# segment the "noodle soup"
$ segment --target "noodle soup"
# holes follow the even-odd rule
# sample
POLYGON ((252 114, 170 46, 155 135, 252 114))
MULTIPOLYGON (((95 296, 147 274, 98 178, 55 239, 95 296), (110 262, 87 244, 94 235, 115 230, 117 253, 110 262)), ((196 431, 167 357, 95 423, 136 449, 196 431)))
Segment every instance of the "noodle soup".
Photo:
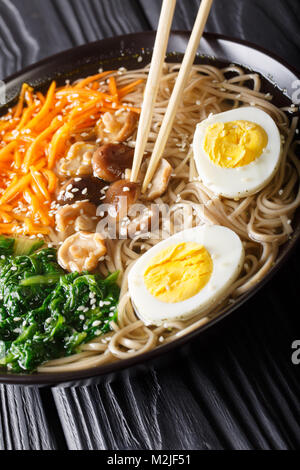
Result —
MULTIPOLYGON (((43 309, 44 320, 36 326, 35 313, 30 316, 19 303, 14 313, 2 295, 0 334, 2 365, 13 371, 63 372, 92 367, 143 353, 188 333, 208 322, 264 278, 276 261, 280 247, 291 236, 293 216, 300 202, 299 181, 299 163, 296 156, 298 142, 294 140, 298 120, 289 118, 296 108, 279 108, 272 103, 272 96, 261 91, 260 76, 233 65, 220 68, 209 65, 194 65, 159 168, 146 193, 141 193, 141 185, 179 69, 179 64, 165 64, 141 173, 137 182, 130 182, 132 161, 143 93, 149 69, 107 71, 59 88, 53 83, 45 96, 24 84, 18 104, 0 122, 2 140, 0 149, 1 173, 0 213, 2 292, 7 294, 6 270, 17 268, 20 293, 25 296, 38 292, 36 309, 43 309), (279 149, 278 160, 268 179, 263 178, 259 188, 241 196, 229 197, 218 191, 199 170, 194 140, 197 126, 216 116, 216 124, 220 124, 219 114, 246 108, 262 111, 272 119, 280 137, 279 148, 271 131, 264 142, 264 119, 252 134, 251 120, 237 117, 223 123, 220 132, 214 127, 214 141, 206 132, 206 142, 216 150, 220 134, 222 149, 227 136, 231 146, 238 130, 247 122, 235 146, 255 135, 255 142, 262 138, 261 152, 243 166, 255 165, 267 146, 274 142, 279 149), (206 226, 227 228, 241 242, 240 254, 225 286, 210 285, 217 261, 212 248, 204 254, 205 242, 195 248, 196 239, 176 239, 182 250, 195 260, 195 271, 183 270, 181 279, 174 274, 181 258, 168 254, 168 267, 163 272, 161 260, 150 272, 146 293, 165 303, 170 314, 151 319, 138 308, 128 284, 132 272, 150 250, 174 236, 206 226), (195 304, 186 310, 186 315, 173 315, 173 305, 193 299, 211 287, 213 303, 195 304), (185 279, 184 290, 191 289, 190 298, 171 297, 173 283, 164 281, 175 276, 174 291, 185 279), (195 286, 204 259, 206 260, 207 284, 195 286), (159 298, 157 292, 162 285, 166 296, 159 298), (28 267, 39 262, 40 272, 28 267), (162 272, 166 273, 157 284, 153 283, 162 272), (11 241, 17 237, 17 248, 11 241), (51 266, 50 271, 47 267, 46 256, 51 266)), ((150 258, 137 274, 145 273, 154 258, 150 258)), ((15 288, 14 280, 10 279, 10 289, 15 288)))

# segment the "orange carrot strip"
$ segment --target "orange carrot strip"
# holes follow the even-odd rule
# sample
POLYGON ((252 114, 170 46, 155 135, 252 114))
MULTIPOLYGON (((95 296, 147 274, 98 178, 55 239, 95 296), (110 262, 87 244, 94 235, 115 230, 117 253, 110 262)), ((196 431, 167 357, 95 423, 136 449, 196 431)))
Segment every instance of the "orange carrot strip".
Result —
MULTIPOLYGON (((58 118, 58 115, 61 115, 61 113, 68 103, 65 96, 63 98, 60 103, 59 101, 50 113, 48 113, 47 117, 41 121, 40 125, 36 126, 35 130, 39 133, 47 129, 51 124, 53 120, 58 118)), ((63 116, 61 119, 64 120, 63 116)))
POLYGON ((56 159, 60 158, 62 155, 63 149, 63 145, 68 137, 70 129, 70 124, 66 122, 61 128, 57 130, 52 139, 50 146, 50 148, 48 160, 48 169, 52 169, 54 165, 56 159))
MULTIPOLYGON (((68 121, 72 121, 74 118, 76 119, 81 115, 88 111, 92 112, 92 110, 97 110, 96 105, 99 101, 97 100, 92 100, 92 101, 85 104, 79 105, 81 106, 76 106, 70 113, 68 117, 68 121)), ((98 111, 99 113, 99 108, 98 111)))
POLYGON ((11 223, 13 221, 13 217, 5 212, 1 210, 0 211, 0 216, 3 221, 3 222, 7 223, 11 223))
POLYGON ((70 122, 70 126, 77 128, 77 126, 86 121, 90 121, 94 122, 94 121, 99 119, 101 111, 102 110, 96 109, 98 108, 94 108, 90 110, 89 110, 84 113, 81 113, 76 116, 74 116, 72 120, 70 122))
POLYGON ((16 169, 20 169, 21 168, 22 160, 22 156, 19 150, 16 149, 15 151, 14 158, 14 165, 16 169))
POLYGON ((0 151, 0 161, 12 159, 12 153, 15 149, 17 145, 17 141, 13 141, 8 144, 2 149, 0 151))
POLYGON ((8 212, 12 211, 13 207, 13 206, 6 204, 2 205, 1 206, 1 210, 8 212))
POLYGON ((56 87, 56 83, 57 82, 53 81, 48 91, 45 102, 42 108, 36 116, 27 124, 26 128, 28 129, 32 129, 45 117, 46 117, 53 103, 56 87))
POLYGON ((19 97, 19 99, 14 115, 14 117, 20 117, 23 111, 24 104, 25 94, 28 88, 30 88, 28 84, 27 83, 23 83, 19 97))
POLYGON ((13 218, 18 221, 23 222, 24 222, 25 218, 25 215, 21 216, 20 214, 16 214, 14 211, 13 216, 13 218))
POLYGON ((31 106, 24 110, 23 115, 17 127, 16 128, 17 130, 21 130, 27 123, 36 109, 37 109, 39 105, 35 104, 32 104, 31 106))
POLYGON ((71 89, 62 89, 56 93, 56 95, 59 99, 61 96, 66 96, 75 100, 82 99, 86 101, 87 98, 91 99, 94 98, 105 99, 103 100, 113 101, 113 97, 109 94, 100 92, 98 91, 83 89, 77 89, 79 90, 71 89))
MULTIPOLYGON (((20 120, 20 118, 13 118, 8 121, 3 123, 1 127, 0 128, 1 131, 7 133, 16 129, 17 124, 19 124, 20 120)), ((5 139, 3 138, 3 136, 1 140, 5 139)))
POLYGON ((57 183, 58 179, 54 172, 51 170, 47 169, 43 169, 42 172, 47 178, 48 182, 48 189, 49 193, 50 193, 54 192, 57 186, 57 183))
POLYGON ((42 105, 45 101, 45 98, 43 94, 41 92, 37 92, 36 95, 39 100, 41 103, 42 105))
POLYGON ((31 106, 33 103, 33 88, 29 86, 28 87, 25 93, 25 99, 27 106, 31 106))
POLYGON ((31 174, 33 179, 38 187, 40 191, 45 198, 46 200, 50 201, 51 199, 50 195, 46 186, 45 183, 44 179, 41 173, 37 171, 36 170, 34 166, 31 166, 30 169, 31 174))
POLYGON ((85 79, 81 80, 78 84, 73 87, 76 89, 80 89, 85 87, 90 84, 90 83, 98 80, 108 75, 109 74, 113 73, 113 71, 107 71, 91 76, 90 76, 85 79))
POLYGON ((38 198, 43 201, 43 204, 46 200, 44 197, 44 196, 39 187, 35 182, 36 181, 32 181, 30 185, 31 188, 38 198))
MULTIPOLYGON (((9 186, 3 194, 0 199, 0 205, 1 205, 13 198, 25 188, 26 188, 31 181, 32 181, 32 177, 31 173, 26 175, 22 177, 15 176, 9 186)), ((38 172, 45 164, 45 159, 44 159, 39 162, 39 163, 35 165, 35 168, 38 172)))
POLYGON ((25 188, 30 182, 32 177, 31 174, 22 177, 16 182, 13 181, 4 193, 0 199, 0 204, 3 204, 14 197, 14 196, 25 188))
POLYGON ((140 84, 145 82, 145 80, 143 79, 138 79, 140 80, 136 80, 136 81, 129 84, 120 89, 119 89, 118 93, 120 98, 124 97, 125 96, 131 92, 140 84))
POLYGON ((8 224, 5 223, 1 224, 0 222, 0 233, 5 234, 10 234, 15 233, 17 228, 18 228, 18 224, 14 223, 8 224))
POLYGON ((118 97, 118 92, 117 83, 115 77, 109 77, 108 82, 108 86, 110 93, 113 97, 118 97))
POLYGON ((48 225, 52 222, 51 221, 47 214, 44 211, 37 197, 28 189, 25 192, 26 197, 27 197, 32 205, 34 212, 39 214, 40 219, 43 224, 48 225))
POLYGON ((25 156, 23 164, 25 170, 28 170, 29 167, 34 158, 35 153, 36 153, 38 148, 42 143, 45 140, 52 134, 62 125, 61 121, 54 119, 49 127, 44 130, 33 142, 28 149, 25 156))
POLYGON ((37 225, 36 225, 32 222, 30 218, 26 218, 24 222, 25 229, 27 234, 33 235, 34 234, 41 234, 48 235, 50 230, 49 229, 49 228, 37 225))

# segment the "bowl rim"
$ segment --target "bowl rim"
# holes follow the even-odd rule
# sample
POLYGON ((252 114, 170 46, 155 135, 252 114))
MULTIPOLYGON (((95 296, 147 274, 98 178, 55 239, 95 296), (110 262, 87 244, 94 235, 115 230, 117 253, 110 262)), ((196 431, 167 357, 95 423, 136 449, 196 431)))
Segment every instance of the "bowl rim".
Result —
MULTIPOLYGON (((171 342, 144 353, 135 355, 128 359, 124 359, 111 363, 71 372, 62 372, 22 374, 0 373, 0 384, 29 386, 67 386, 73 382, 90 379, 117 373, 138 365, 144 365, 159 356, 163 356, 195 339, 199 334, 209 329, 229 316, 251 298, 267 284, 281 268, 286 262, 294 251, 300 239, 300 232, 290 241, 285 253, 271 269, 262 280, 249 291, 243 295, 229 308, 224 312, 204 325, 189 333, 171 342)), ((40 67, 48 65, 66 56, 70 53, 74 53, 79 55, 92 49, 96 46, 118 40, 120 41, 141 38, 147 36, 155 38, 155 31, 140 32, 114 36, 92 42, 71 48, 45 58, 20 70, 4 79, 4 83, 8 83, 15 79, 40 67)), ((300 80, 300 71, 289 64, 282 58, 260 46, 248 41, 221 34, 204 32, 204 36, 207 40, 231 42, 254 50, 260 52, 273 59, 295 75, 300 80)), ((189 37, 191 32, 187 30, 175 30, 171 32, 171 36, 189 37)))

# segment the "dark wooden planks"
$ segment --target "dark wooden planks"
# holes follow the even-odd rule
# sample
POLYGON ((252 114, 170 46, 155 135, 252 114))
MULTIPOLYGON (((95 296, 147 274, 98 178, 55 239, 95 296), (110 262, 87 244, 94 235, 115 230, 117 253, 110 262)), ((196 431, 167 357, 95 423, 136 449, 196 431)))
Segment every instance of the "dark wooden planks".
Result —
POLYGON ((37 389, 0 386, 0 450, 53 450, 64 447, 64 439, 61 432, 59 422, 54 427, 52 424, 51 407, 48 402, 54 399, 48 395, 46 402, 43 401, 41 392, 37 389), (58 436, 60 442, 56 441, 58 436))
MULTIPOLYGON (((177 353, 170 367, 150 370, 133 378, 128 376, 100 386, 65 390, 27 390, 0 386, 0 449, 52 449, 57 448, 86 449, 291 449, 300 447, 299 369, 291 363, 291 342, 300 336, 298 281, 300 273, 297 261, 300 253, 299 248, 286 268, 254 299, 241 309, 237 321, 224 331, 224 337, 215 339, 206 349, 195 341, 187 353, 177 353)), ((41 58, 76 45, 114 35, 155 28, 158 18, 160 0, 2 0, 0 4, 0 78, 41 58)), ((299 1, 293 0, 216 0, 207 30, 247 39, 266 47, 283 56, 296 67, 299 63, 299 1)), ((179 0, 173 27, 186 30, 192 26, 200 0, 179 0)))
MULTIPOLYGON (((300 67, 300 32, 299 28, 300 4, 297 0, 241 0, 216 0, 213 5, 211 14, 205 30, 247 40, 262 46, 286 59, 290 63, 300 67)), ((194 23, 200 0, 183 0, 178 2, 175 18, 173 24, 173 29, 191 29, 194 23)), ((152 27, 156 29, 160 10, 161 0, 139 0, 144 9, 147 18, 152 27)))
POLYGON ((44 57, 78 45, 115 35, 150 29, 151 28, 136 0, 31 0, 27 1, 21 0, 0 0, 0 79, 13 72, 44 57))

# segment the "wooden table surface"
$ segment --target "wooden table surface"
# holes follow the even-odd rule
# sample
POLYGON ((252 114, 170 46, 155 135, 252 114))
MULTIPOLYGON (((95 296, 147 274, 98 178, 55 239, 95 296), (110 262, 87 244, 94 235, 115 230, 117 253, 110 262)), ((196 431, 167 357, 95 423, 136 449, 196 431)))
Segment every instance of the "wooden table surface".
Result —
MULTIPOLYGON (((197 341, 192 344, 188 354, 178 353, 168 368, 150 369, 134 378, 117 378, 106 385, 66 389, 34 389, 0 386, 0 449, 37 450, 78 449, 300 449, 300 386, 299 377, 300 367, 291 363, 291 343, 300 338, 299 263, 299 248, 277 276, 253 299, 240 309, 236 322, 221 338, 204 348, 197 341)), ((156 28, 161 0, 0 0, 0 79, 42 58, 70 47, 110 36, 156 28)), ((300 65, 300 2, 296 0, 216 0, 206 30, 249 40, 274 52, 299 69, 300 65)), ((173 29, 191 29, 200 0, 178 0, 173 29)))

